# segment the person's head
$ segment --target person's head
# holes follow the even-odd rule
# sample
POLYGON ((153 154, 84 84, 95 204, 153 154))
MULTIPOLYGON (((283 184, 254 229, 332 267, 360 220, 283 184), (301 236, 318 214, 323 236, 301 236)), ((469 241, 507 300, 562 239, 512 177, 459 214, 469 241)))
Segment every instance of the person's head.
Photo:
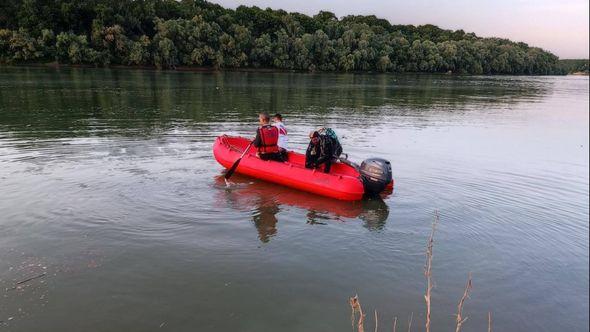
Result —
POLYGON ((309 133, 309 137, 312 144, 317 145, 319 143, 320 137, 319 133, 317 131, 313 131, 309 133))
POLYGON ((259 122, 262 126, 263 125, 269 124, 270 120, 270 117, 268 113, 264 112, 263 112, 259 114, 259 122))
POLYGON ((282 115, 278 113, 273 116, 273 121, 276 122, 282 122, 282 115))

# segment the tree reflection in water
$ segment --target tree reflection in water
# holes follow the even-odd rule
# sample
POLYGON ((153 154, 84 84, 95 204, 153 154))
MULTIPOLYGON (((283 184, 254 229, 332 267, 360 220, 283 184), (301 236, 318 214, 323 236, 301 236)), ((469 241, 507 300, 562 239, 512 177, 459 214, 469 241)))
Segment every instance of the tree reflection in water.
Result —
POLYGON ((307 210, 306 217, 306 223, 312 225, 323 225, 332 220, 357 219, 364 221, 364 226, 371 231, 377 231, 382 230, 389 216, 389 207, 382 198, 371 198, 356 202, 345 202, 308 193, 235 174, 232 178, 232 185, 227 189, 222 175, 215 178, 216 187, 220 188, 219 194, 223 196, 219 201, 226 202, 229 207, 239 210, 250 211, 252 220, 257 230, 260 241, 266 244, 277 232, 278 214, 283 206, 289 206, 307 210))

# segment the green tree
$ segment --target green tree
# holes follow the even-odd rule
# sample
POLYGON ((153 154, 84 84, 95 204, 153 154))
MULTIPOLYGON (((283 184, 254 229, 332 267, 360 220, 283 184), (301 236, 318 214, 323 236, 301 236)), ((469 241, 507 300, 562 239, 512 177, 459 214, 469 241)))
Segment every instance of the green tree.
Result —
POLYGON ((273 44, 271 38, 269 34, 263 34, 263 35, 255 39, 253 48, 250 54, 250 62, 256 67, 269 67, 273 65, 273 59, 274 55, 273 50, 273 44))
POLYGON ((379 58, 376 65, 377 70, 382 72, 386 72, 391 66, 391 62, 388 55, 384 55, 379 58))
POLYGON ((151 53, 150 48, 151 42, 149 37, 143 34, 137 41, 131 42, 130 52, 125 61, 126 64, 135 65, 146 65, 150 64, 151 58, 151 53))
POLYGON ((105 27, 101 26, 100 21, 96 21, 93 25, 93 34, 92 32, 93 43, 96 49, 100 51, 104 54, 104 60, 105 64, 114 63, 123 63, 128 56, 132 43, 125 34, 124 30, 120 25, 116 25, 105 27))
POLYGON ((291 40, 283 28, 276 33, 276 40, 274 44, 273 51, 274 55, 273 64, 274 67, 282 69, 293 69, 293 62, 289 55, 291 47, 291 40))
POLYGON ((482 38, 462 30, 446 30, 433 25, 392 25, 386 20, 373 16, 351 15, 339 19, 333 12, 323 11, 313 16, 266 8, 240 6, 234 10, 201 0, 2 0, 0 4, 0 62, 26 63, 58 60, 63 63, 106 65, 119 64, 174 68, 178 66, 235 67, 265 67, 287 69, 333 71, 392 71, 451 72, 477 74, 551 74, 568 72, 556 56, 544 50, 523 43, 497 38, 482 38))
POLYGON ((86 63, 94 63, 97 57, 97 52, 90 48, 86 36, 82 35, 77 35, 70 32, 62 32, 57 35, 56 40, 56 54, 57 60, 61 63, 79 64, 86 63))
POLYGON ((29 35, 27 31, 21 28, 21 29, 12 32, 12 35, 9 41, 9 45, 10 51, 12 55, 12 62, 28 62, 32 61, 37 60, 43 57, 42 47, 41 46, 36 39, 29 35))

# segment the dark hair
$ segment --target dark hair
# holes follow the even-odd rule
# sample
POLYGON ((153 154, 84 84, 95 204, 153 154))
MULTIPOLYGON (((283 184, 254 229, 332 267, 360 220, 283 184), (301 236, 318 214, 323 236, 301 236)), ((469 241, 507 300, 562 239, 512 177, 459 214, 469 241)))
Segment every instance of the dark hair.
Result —
POLYGON ((282 115, 279 113, 277 113, 273 116, 276 118, 280 120, 281 122, 282 120, 282 115))
POLYGON ((262 113, 259 113, 259 117, 261 117, 264 122, 268 122, 270 121, 270 117, 268 113, 264 112, 260 112, 262 113))

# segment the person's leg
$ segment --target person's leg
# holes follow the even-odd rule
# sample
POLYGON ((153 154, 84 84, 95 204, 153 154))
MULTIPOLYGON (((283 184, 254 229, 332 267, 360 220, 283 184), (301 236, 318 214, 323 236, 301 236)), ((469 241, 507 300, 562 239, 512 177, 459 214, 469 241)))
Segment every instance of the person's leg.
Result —
POLYGON ((282 160, 283 161, 287 161, 288 159, 288 154, 286 149, 281 149, 280 152, 282 160))
POLYGON ((325 163, 324 171, 325 173, 329 173, 331 168, 331 164, 332 162, 331 160, 327 160, 325 163))
POLYGON ((260 159, 267 161, 269 160, 282 162, 283 160, 282 155, 279 153, 266 153, 264 154, 260 154, 260 159))
POLYGON ((271 160, 282 162, 284 162, 284 159, 282 153, 278 152, 280 153, 273 153, 271 157, 271 160))

